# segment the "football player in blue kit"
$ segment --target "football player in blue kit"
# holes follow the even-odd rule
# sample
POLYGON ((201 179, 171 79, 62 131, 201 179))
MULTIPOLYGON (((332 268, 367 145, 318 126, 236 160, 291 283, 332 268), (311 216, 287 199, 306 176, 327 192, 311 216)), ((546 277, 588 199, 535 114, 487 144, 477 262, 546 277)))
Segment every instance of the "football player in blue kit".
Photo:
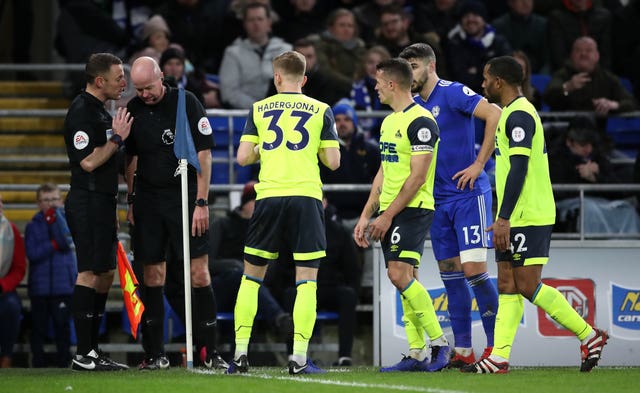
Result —
POLYGON ((484 167, 493 152, 495 133, 501 110, 463 84, 440 79, 436 72, 436 58, 433 50, 428 44, 418 43, 405 48, 399 55, 411 64, 413 71, 412 90, 415 102, 432 112, 442 133, 436 164, 434 184, 435 212, 430 232, 433 249, 448 297, 448 309, 455 342, 455 351, 448 366, 458 368, 475 361, 471 337, 471 316, 472 302, 469 287, 473 290, 481 317, 487 341, 483 357, 491 353, 495 320, 498 304, 498 294, 487 273, 487 249, 493 247, 490 233, 484 232, 492 223, 492 203, 491 186, 484 167), (485 122, 484 138, 479 153, 475 149, 475 117, 485 122))

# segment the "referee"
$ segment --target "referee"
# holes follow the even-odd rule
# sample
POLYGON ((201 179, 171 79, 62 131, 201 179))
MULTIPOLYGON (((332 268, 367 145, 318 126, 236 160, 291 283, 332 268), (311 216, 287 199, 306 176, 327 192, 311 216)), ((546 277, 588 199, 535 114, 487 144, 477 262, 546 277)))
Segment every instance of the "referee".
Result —
MULTIPOLYGON (((130 206, 127 219, 134 225, 133 247, 136 261, 144 264, 143 297, 145 308, 142 324, 143 342, 145 359, 138 368, 145 370, 165 369, 169 367, 169 362, 164 352, 163 341, 164 311, 163 290, 166 279, 167 250, 173 255, 183 255, 182 232, 180 178, 174 176, 178 163, 173 147, 176 124, 176 113, 179 90, 163 84, 163 75, 156 61, 149 57, 141 57, 132 64, 131 79, 138 95, 128 103, 128 109, 137 120, 133 122, 131 136, 126 142, 127 160, 127 179, 136 178, 135 193, 133 181, 128 182, 130 206)), ((217 314, 215 297, 212 290, 208 265, 209 237, 208 233, 209 221, 208 197, 211 172, 211 149, 214 145, 211 128, 204 108, 194 95, 187 91, 185 95, 187 117, 201 169, 200 174, 190 165, 188 169, 189 211, 193 221, 190 228, 191 276, 193 299, 194 336, 200 351, 200 359, 206 368, 225 369, 229 366, 218 354, 216 348, 217 327, 216 322, 217 314)))
POLYGON ((65 203, 65 212, 76 248, 78 275, 71 301, 77 338, 77 351, 72 361, 72 369, 79 371, 113 371, 127 369, 126 365, 117 363, 102 354, 98 348, 98 332, 101 319, 104 313, 108 293, 113 281, 116 264, 117 230, 116 200, 118 185, 118 163, 115 154, 129 134, 133 119, 125 108, 119 108, 114 119, 106 110, 104 104, 108 99, 115 100, 120 99, 126 83, 122 62, 118 57, 108 53, 92 54, 85 68, 86 89, 75 98, 68 111, 64 125, 64 136, 71 169, 71 187, 65 203))

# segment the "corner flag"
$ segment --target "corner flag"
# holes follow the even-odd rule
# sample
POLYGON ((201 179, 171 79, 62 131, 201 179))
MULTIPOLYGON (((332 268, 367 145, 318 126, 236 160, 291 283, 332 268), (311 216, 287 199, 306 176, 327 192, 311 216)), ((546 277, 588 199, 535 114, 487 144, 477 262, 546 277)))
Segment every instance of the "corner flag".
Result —
POLYGON ((180 87, 179 90, 176 118, 174 146, 174 153, 178 159, 186 159, 188 163, 195 167, 199 174, 201 170, 191 133, 186 111, 186 101, 184 88, 180 87))
POLYGON ((145 308, 136 291, 139 284, 132 269, 122 245, 119 241, 118 243, 117 258, 120 283, 123 293, 123 299, 130 324, 132 337, 136 338, 139 324, 145 308))

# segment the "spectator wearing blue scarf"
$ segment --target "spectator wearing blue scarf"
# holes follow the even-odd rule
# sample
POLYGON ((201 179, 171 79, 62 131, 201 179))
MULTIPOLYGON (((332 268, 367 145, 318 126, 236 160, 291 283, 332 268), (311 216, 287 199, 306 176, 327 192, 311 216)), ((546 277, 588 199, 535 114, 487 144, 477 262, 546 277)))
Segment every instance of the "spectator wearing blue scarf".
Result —
POLYGON ((506 38, 496 32, 494 28, 487 23, 487 10, 482 3, 470 0, 462 4, 459 10, 459 22, 448 34, 449 42, 445 49, 451 79, 456 80, 477 92, 482 92, 483 71, 485 63, 490 59, 499 56, 511 54, 511 48, 506 38))

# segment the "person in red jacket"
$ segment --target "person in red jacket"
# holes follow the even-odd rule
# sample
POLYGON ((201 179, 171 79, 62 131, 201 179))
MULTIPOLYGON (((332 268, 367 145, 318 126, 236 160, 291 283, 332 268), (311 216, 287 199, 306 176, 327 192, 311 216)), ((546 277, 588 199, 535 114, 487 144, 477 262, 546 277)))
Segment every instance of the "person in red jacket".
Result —
POLYGON ((24 241, 15 225, 8 220, 3 214, 3 202, 0 194, 0 322, 0 364, 0 368, 11 368, 13 348, 19 334, 21 315, 21 301, 16 292, 16 288, 25 276, 26 264, 24 241))

